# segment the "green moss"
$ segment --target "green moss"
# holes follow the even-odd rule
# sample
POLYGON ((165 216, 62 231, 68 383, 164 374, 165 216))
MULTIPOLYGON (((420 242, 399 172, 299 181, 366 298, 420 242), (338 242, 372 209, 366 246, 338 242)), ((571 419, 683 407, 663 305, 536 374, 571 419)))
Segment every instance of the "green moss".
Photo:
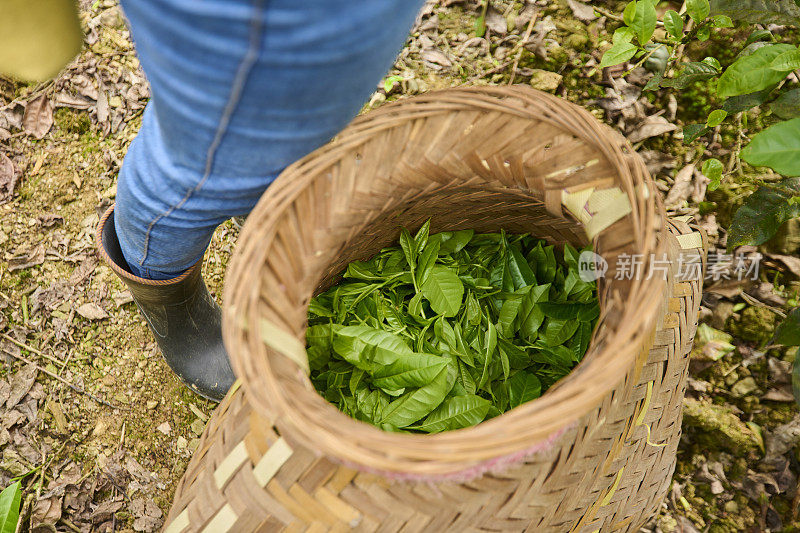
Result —
POLYGON ((91 126, 91 122, 88 113, 84 111, 74 110, 67 108, 58 108, 54 114, 54 121, 58 128, 64 132, 71 133, 75 133, 82 135, 90 130, 91 126))
POLYGON ((710 449, 725 449, 735 455, 739 456, 758 449, 758 441, 753 433, 729 408, 701 402, 687 398, 684 402, 684 426, 697 430, 695 442, 698 446, 706 446, 710 449))
POLYGON ((707 199, 715 203, 717 207, 716 215, 717 221, 723 227, 729 227, 735 212, 742 204, 745 198, 749 196, 754 192, 756 187, 749 183, 741 181, 737 179, 735 183, 730 180, 723 180, 720 186, 717 190, 707 192, 707 199))
POLYGON ((774 332, 776 320, 775 314, 766 308, 751 306, 744 309, 737 320, 732 316, 728 321, 728 331, 735 336, 745 340, 748 340, 762 345, 768 342, 774 332))

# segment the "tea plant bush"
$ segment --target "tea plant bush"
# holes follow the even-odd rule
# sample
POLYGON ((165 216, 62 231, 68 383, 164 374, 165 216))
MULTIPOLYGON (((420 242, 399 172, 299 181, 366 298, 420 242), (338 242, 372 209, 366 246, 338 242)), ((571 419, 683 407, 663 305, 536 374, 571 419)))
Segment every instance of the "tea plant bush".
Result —
MULTIPOLYGON (((787 78, 800 68, 800 49, 797 42, 779 42, 768 27, 771 23, 800 28, 800 2, 793 0, 686 0, 679 10, 667 9, 660 18, 657 10, 658 0, 636 0, 628 3, 622 14, 623 25, 613 33, 612 46, 605 52, 600 67, 607 67, 629 62, 652 71, 654 75, 645 86, 645 90, 668 88, 683 90, 695 84, 709 84, 722 104, 708 110, 705 122, 685 125, 683 132, 685 143, 702 143, 705 136, 726 121, 738 127, 737 143, 728 166, 717 158, 708 158, 702 164, 702 172, 710 180, 709 191, 718 188, 722 180, 749 180, 741 171, 741 161, 756 167, 768 167, 782 177, 777 181, 756 180, 757 188, 734 214, 728 233, 727 246, 729 250, 744 245, 761 245, 774 236, 783 223, 800 216, 800 88, 789 83, 787 78), (708 40, 714 31, 734 27, 738 22, 752 30, 740 45, 733 61, 725 66, 714 56, 691 62, 683 61, 682 48, 693 42, 708 40), (767 127, 749 138, 745 134, 748 123, 748 111, 758 107, 767 127)), ((776 330, 771 343, 792 346, 800 345, 800 306, 791 311, 776 330)), ((795 364, 793 381, 796 398, 800 404, 800 364, 795 364)))

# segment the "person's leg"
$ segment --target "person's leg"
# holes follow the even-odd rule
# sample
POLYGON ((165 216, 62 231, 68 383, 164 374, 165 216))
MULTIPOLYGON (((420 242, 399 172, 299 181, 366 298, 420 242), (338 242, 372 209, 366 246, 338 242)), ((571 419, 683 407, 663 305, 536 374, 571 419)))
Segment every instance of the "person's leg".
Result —
POLYGON ((139 56, 152 89, 152 98, 144 114, 142 128, 129 149, 119 177, 115 221, 121 249, 132 272, 145 278, 170 279, 201 260, 215 228, 229 217, 248 213, 268 186, 285 167, 328 141, 354 117, 398 53, 424 0, 122 0, 139 56))

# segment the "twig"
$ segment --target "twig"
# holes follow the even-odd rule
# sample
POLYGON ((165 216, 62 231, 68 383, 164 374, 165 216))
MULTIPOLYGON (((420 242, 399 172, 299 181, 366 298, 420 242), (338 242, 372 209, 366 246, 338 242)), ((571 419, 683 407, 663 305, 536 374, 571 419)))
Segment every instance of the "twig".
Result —
POLYGON ((0 337, 1 337, 8 341, 41 357, 43 357, 59 365, 61 365, 65 362, 53 356, 48 355, 24 343, 23 343, 4 333, 0 333, 0 337))
POLYGON ((538 16, 538 11, 532 15, 527 27, 523 38, 514 46, 519 48, 511 70, 511 76, 508 84, 512 85, 514 80, 517 68, 525 45, 529 38, 538 16))
POLYGON ((624 22, 623 17, 612 13, 602 8, 595 6, 591 6, 596 12, 610 19, 620 22, 624 22))
POLYGON ((476 75, 472 77, 469 81, 473 81, 484 77, 488 75, 496 73, 501 71, 514 62, 509 60, 489 70, 476 75))
POLYGON ((763 308, 767 309, 777 315, 784 319, 786 318, 786 314, 781 309, 767 304, 753 297, 746 293, 742 292, 740 295, 746 302, 754 306, 763 308))
POLYGON ((63 517, 59 518, 59 522, 63 524, 69 528, 71 530, 77 533, 81 533, 81 530, 73 523, 67 519, 63 517))
POLYGON ((17 355, 3 348, 3 352, 25 363, 33 366, 38 370, 66 385, 75 391, 88 397, 101 404, 115 409, 120 408, 112 404, 75 385, 56 374, 34 363, 21 355, 17 355))

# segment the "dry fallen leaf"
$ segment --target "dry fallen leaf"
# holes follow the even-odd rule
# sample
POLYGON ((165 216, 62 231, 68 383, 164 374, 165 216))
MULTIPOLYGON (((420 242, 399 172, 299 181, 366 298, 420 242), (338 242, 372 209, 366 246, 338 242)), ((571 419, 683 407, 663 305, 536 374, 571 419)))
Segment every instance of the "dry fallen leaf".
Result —
POLYGON ((11 160, 4 154, 0 152, 0 204, 4 203, 10 199, 13 195, 14 191, 19 175, 15 166, 11 160))
POLYGON ((787 255, 775 254, 769 254, 768 252, 767 256, 772 259, 779 261, 785 265, 788 270, 792 272, 796 276, 800 277, 800 258, 792 256, 787 255))
POLYGON ((32 365, 26 365, 11 378, 10 385, 11 388, 8 400, 6 402, 6 409, 9 410, 16 406, 20 401, 30 390, 35 380, 38 370, 32 365))
POLYGON ((677 126, 671 123, 661 116, 650 116, 633 130, 628 136, 629 141, 634 143, 669 132, 676 130, 677 126))
POLYGON ((594 11, 594 8, 582 2, 575 0, 566 0, 575 17, 579 20, 585 22, 589 22, 597 18, 597 17, 594 11))
POLYGON ((26 253, 13 257, 8 260, 8 270, 11 271, 21 270, 44 263, 45 253, 44 245, 40 245, 33 249, 26 252, 26 253))
POLYGON ((780 388, 773 388, 768 390, 761 398, 761 401, 766 400, 778 402, 794 402, 794 397, 791 391, 789 386, 785 386, 780 388))
POLYGON ((452 63, 448 57, 441 51, 435 48, 430 48, 422 51, 420 55, 423 60, 434 65, 439 65, 439 67, 434 67, 438 69, 442 67, 448 67, 452 66, 452 63))
POLYGON ((774 463, 782 456, 788 452, 800 442, 800 414, 797 414, 792 420, 773 429, 766 432, 765 439, 765 444, 766 452, 763 462, 769 464, 774 463))
POLYGON ((139 497, 131 500, 129 507, 130 512, 134 518, 133 527, 134 531, 147 532, 155 531, 163 524, 162 516, 162 512, 156 503, 150 498, 139 497))
POLYGON ((53 124, 53 113, 51 103, 45 94, 42 95, 27 103, 23 118, 23 127, 25 132, 33 136, 39 140, 49 131, 53 124))
POLYGON ((51 529, 50 526, 55 526, 62 515, 62 498, 59 496, 50 496, 50 497, 38 499, 34 504, 32 509, 30 522, 31 526, 31 532, 55 531, 55 529, 51 529))
POLYGON ((93 302, 89 302, 82 305, 77 308, 77 313, 83 317, 90 320, 101 320, 109 317, 109 315, 100 306, 93 302))
POLYGON ((486 27, 496 34, 501 35, 505 35, 508 30, 506 20, 501 13, 490 4, 486 12, 485 21, 486 27))
POLYGON ((37 215, 37 219, 41 225, 41 226, 46 228, 54 226, 58 223, 63 222, 63 216, 51 213, 37 215))
POLYGON ((675 177, 674 183, 672 187, 664 200, 665 206, 669 207, 677 205, 681 203, 687 199, 692 189, 692 178, 694 173, 695 167, 693 164, 689 164, 680 170, 675 177))

